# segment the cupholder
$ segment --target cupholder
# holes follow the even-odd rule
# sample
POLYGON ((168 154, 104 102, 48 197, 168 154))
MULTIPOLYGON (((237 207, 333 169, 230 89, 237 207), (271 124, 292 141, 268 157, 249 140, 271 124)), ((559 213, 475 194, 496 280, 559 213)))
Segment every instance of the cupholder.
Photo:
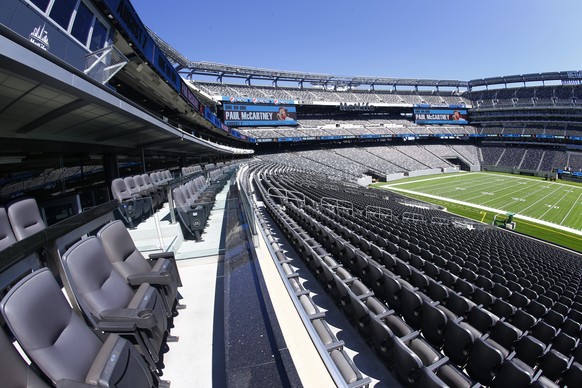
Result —
POLYGON ((137 313, 139 314, 137 314, 140 319, 148 319, 152 317, 153 316, 153 312, 150 310, 142 310, 137 313))

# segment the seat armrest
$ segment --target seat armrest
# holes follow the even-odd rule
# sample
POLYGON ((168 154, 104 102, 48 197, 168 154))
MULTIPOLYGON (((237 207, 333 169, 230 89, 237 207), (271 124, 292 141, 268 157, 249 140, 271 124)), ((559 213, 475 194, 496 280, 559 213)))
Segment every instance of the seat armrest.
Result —
POLYGON ((173 268, 172 273, 175 275, 176 279, 177 286, 180 287, 182 286, 182 282, 180 276, 176 260, 174 252, 160 252, 162 253, 158 253, 150 254, 148 257, 150 261, 156 260, 159 259, 166 259, 171 261, 173 265, 173 268))
POLYGON ((164 271, 160 272, 146 273, 133 274, 128 276, 127 279, 128 283, 132 286, 138 286, 144 283, 148 283, 151 285, 168 285, 174 282, 174 279, 172 275, 169 271, 164 271))
POLYGON ((119 322, 129 322, 134 324, 137 328, 148 329, 156 327, 157 323, 156 317, 151 309, 122 309, 114 309, 106 310, 101 313, 102 318, 104 321, 119 322))
POLYGON ((96 329, 105 332, 110 333, 114 333, 118 334, 135 332, 136 328, 135 322, 127 321, 120 321, 102 320, 97 323, 96 329))
POLYGON ((56 384, 55 384, 57 388, 95 388, 95 385, 93 385, 82 382, 75 381, 71 380, 64 379, 56 382, 56 384))
POLYGON ((160 253, 155 253, 148 255, 149 259, 154 260, 161 258, 166 258, 171 259, 169 258, 174 258, 174 252, 162 252, 160 253))

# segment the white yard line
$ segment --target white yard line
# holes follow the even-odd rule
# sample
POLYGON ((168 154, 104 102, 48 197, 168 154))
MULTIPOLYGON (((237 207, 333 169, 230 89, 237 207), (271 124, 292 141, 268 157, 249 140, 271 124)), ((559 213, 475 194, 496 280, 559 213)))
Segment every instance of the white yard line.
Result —
POLYGON ((568 212, 565 216, 563 220, 561 221, 560 225, 564 224, 563 223, 572 211, 577 205, 579 203, 580 199, 582 196, 582 190, 576 201, 574 205, 570 208, 568 212))
MULTIPOLYGON (((461 175, 447 175, 445 176, 441 176, 429 178, 414 180, 404 182, 396 183, 393 184, 387 183, 384 185, 381 186, 383 187, 390 187, 413 183, 430 181, 451 178, 455 178, 461 175)), ((472 174, 477 174, 475 173, 462 173, 462 176, 464 176, 472 174)), ((421 178, 423 177, 418 177, 421 178)))
MULTIPOLYGON (((500 213, 506 213, 506 211, 485 206, 478 205, 466 202, 442 197, 404 189, 391 187, 393 190, 405 193, 419 195, 434 199, 441 200, 453 203, 475 208, 491 212, 500 213)), ((566 231, 570 233, 582 236, 582 231, 556 224, 530 217, 518 214, 514 214, 514 218, 520 219, 561 230, 566 231)))
POLYGON ((567 191, 565 191, 565 192, 560 199, 556 201, 553 205, 549 206, 548 205, 548 210, 547 210, 539 217, 542 218, 546 215, 546 214, 552 210, 554 209, 552 208, 562 201, 568 194, 571 194, 567 191))
MULTIPOLYGON (((566 184, 558 182, 544 181, 537 181, 547 183, 552 185, 556 185, 565 186, 576 189, 582 189, 581 187, 566 184)), ((499 175, 510 179, 514 179, 528 181, 530 182, 535 181, 534 179, 519 177, 520 176, 510 175, 508 174, 507 176, 503 175, 499 175)), ((492 174, 481 172, 475 172, 471 174, 491 175, 495 175, 497 174, 492 174)))
MULTIPOLYGON (((545 199, 553 194, 560 189, 559 187, 554 190, 538 200, 538 201, 533 202, 532 204, 521 210, 522 211, 524 211, 532 207, 545 199)), ((541 190, 538 190, 533 193, 536 193, 541 190)))
MULTIPOLYGON (((512 190, 512 191, 502 195, 497 195, 492 198, 488 200, 483 202, 482 204, 485 204, 492 201, 495 201, 501 198, 505 198, 510 196, 514 196, 522 191, 531 189, 531 187, 527 186, 526 187, 516 190, 512 190)), ((528 195, 532 195, 543 189, 539 189, 533 193, 531 193, 525 196, 526 198, 528 195)), ((513 201, 509 203, 514 203, 519 201, 513 200, 513 201)))

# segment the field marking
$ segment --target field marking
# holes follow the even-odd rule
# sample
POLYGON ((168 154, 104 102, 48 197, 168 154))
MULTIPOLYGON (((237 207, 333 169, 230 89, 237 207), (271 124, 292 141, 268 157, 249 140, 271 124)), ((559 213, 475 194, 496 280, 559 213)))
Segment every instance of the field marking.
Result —
POLYGON ((581 192, 576 201, 570 208, 568 212, 560 224, 561 226, 563 223, 569 215, 573 209, 577 206, 578 206, 579 201, 582 196, 582 192, 581 192))
MULTIPOLYGON (((456 180, 461 180, 463 185, 467 185, 467 179, 471 183, 473 179, 478 177, 470 177, 471 175, 482 174, 474 172, 471 173, 466 173, 442 176, 423 179, 419 179, 411 181, 397 183, 392 185, 386 184, 379 187, 383 188, 411 184, 422 183, 434 180, 441 180, 451 178, 455 180, 455 181, 438 184, 432 184, 426 192, 441 192, 440 195, 447 195, 456 190, 452 189, 443 191, 441 188, 447 188, 454 184, 456 180)), ((471 184, 471 188, 476 188, 482 186, 487 187, 491 187, 491 182, 487 181, 487 179, 480 179, 471 184)), ((501 178, 501 182, 495 183, 495 187, 506 185, 501 178)), ((484 174, 493 177, 494 175, 484 174)))
MULTIPOLYGON (((543 182, 548 184, 555 185, 566 186, 570 188, 575 188, 582 189, 582 187, 573 185, 566 184, 554 181, 555 182, 547 181, 538 181, 534 179, 521 177, 513 175, 508 173, 507 176, 503 175, 503 176, 508 178, 511 179, 518 179, 518 180, 543 182)), ((486 175, 490 175, 494 176, 498 174, 493 173, 481 172, 473 172, 472 174, 486 175)))
MULTIPOLYGON (((511 175, 502 175, 485 172, 463 172, 465 173, 450 174, 434 177, 423 176, 416 179, 398 183, 381 185, 380 188, 392 188, 399 191, 406 190, 397 186, 409 185, 438 180, 442 181, 435 184, 430 184, 429 189, 413 188, 409 192, 456 203, 463 203, 474 208, 483 208, 488 204, 526 190, 534 190, 523 198, 525 198, 538 194, 545 190, 550 191, 532 204, 528 203, 525 208, 514 212, 519 214, 527 211, 551 196, 559 195, 559 189, 563 187, 570 193, 580 193, 576 202, 568 208, 568 212, 561 221, 557 216, 553 223, 540 219, 549 213, 551 209, 543 213, 540 218, 536 218, 523 215, 519 217, 528 217, 532 220, 543 222, 547 222, 549 226, 569 228, 569 230, 579 230, 576 222, 570 227, 563 225, 574 210, 582 197, 582 187, 556 182, 552 182, 511 175), (491 198, 492 196, 479 195, 478 190, 487 187, 493 191, 498 192, 500 186, 507 186, 511 181, 517 180, 521 183, 531 183, 528 187, 521 189, 517 187, 511 193, 501 194, 491 198), (456 183, 467 185, 476 190, 475 195, 462 201, 455 199, 457 190, 454 189, 456 183), (475 180, 479 175, 484 179, 475 180), (453 187, 443 191, 446 186, 453 187), (468 204, 468 200, 475 201, 468 204)), ((511 205, 519 205, 512 201, 501 206, 505 207, 511 205)), ((563 200, 564 196, 554 204, 558 206, 563 200)))
MULTIPOLYGON (((500 194, 491 199, 482 202, 481 204, 486 204, 490 202, 494 202, 506 197, 509 197, 510 195, 514 195, 522 191, 526 191, 531 188, 529 187, 525 187, 521 189, 512 190, 504 194, 500 194)), ((516 202, 518 202, 512 197, 511 199, 514 201, 509 201, 509 203, 516 202)), ((528 194, 532 195, 536 193, 541 190, 538 190, 533 193, 528 194)), ((501 185, 506 186, 505 182, 501 185)), ((468 198, 471 199, 473 198, 468 198)))
MULTIPOLYGON (((384 184, 379 187, 389 187, 402 185, 412 183, 424 182, 434 180, 444 179, 462 176, 466 176, 475 174, 479 174, 475 172, 471 172, 469 173, 466 172, 462 173, 457 173, 463 175, 445 175, 436 177, 421 179, 403 182, 390 184, 388 183, 384 184)), ((417 178, 421 178, 423 177, 419 177, 417 178)))
MULTIPOLYGON (((453 203, 483 210, 492 212, 501 213, 506 213, 505 210, 498 209, 457 200, 447 198, 404 189, 400 188, 392 188, 396 191, 399 191, 405 193, 423 196, 430 198, 453 203)), ((525 220, 534 223, 543 225, 549 227, 568 232, 573 234, 582 236, 582 231, 568 227, 527 216, 516 214, 515 213, 514 218, 525 220)))
MULTIPOLYGON (((456 175, 449 175, 398 183, 393 185, 383 185, 380 187, 387 187, 405 185, 409 183, 414 184, 420 183, 436 179, 442 180, 448 178, 454 179, 453 181, 445 182, 430 186, 428 189, 422 189, 423 194, 447 196, 447 198, 455 199, 457 190, 451 186, 458 182, 469 186, 473 189, 477 189, 483 186, 490 188, 494 191, 499 192, 499 186, 507 186, 507 179, 520 180, 519 185, 530 183, 521 189, 516 188, 510 192, 504 192, 503 188, 500 193, 493 198, 486 196, 475 191, 475 195, 463 200, 480 205, 486 205, 525 191, 534 190, 523 198, 527 198, 535 195, 542 191, 551 189, 547 194, 536 201, 528 204, 525 208, 520 210, 521 214, 536 205, 548 197, 556 194, 562 187, 566 187, 568 192, 575 192, 582 189, 576 186, 569 185, 556 182, 550 182, 514 176, 500 176, 495 174, 480 172, 473 172, 456 175), (477 176, 485 176, 481 180, 474 181, 477 176), (448 186, 453 188, 446 190, 441 189, 448 186)), ((518 205, 517 200, 507 202, 504 206, 518 205)), ((558 224, 563 225, 564 220, 558 224)))
MULTIPOLYGON (((552 195, 561 188, 559 187, 557 188, 546 195, 542 197, 525 208, 521 210, 522 212, 525 211, 533 206, 537 204, 548 197, 552 195)), ((540 190, 536 190, 536 191, 532 193, 532 195, 542 190, 541 188, 540 190)))
POLYGON ((444 179, 459 176, 481 175, 490 176, 495 176, 501 179, 513 179, 534 182, 543 182, 547 184, 554 185, 566 186, 570 188, 578 189, 582 189, 582 187, 571 185, 566 184, 558 182, 542 181, 538 181, 534 179, 521 177, 510 174, 499 175, 495 173, 489 172, 460 172, 456 173, 448 173, 443 176, 421 179, 423 177, 417 177, 420 179, 416 180, 403 182, 390 184, 389 182, 379 187, 388 187, 397 186, 410 183, 414 183, 433 180, 444 179))
POLYGON ((552 205, 548 206, 548 210, 547 210, 539 217, 541 218, 545 216, 546 214, 552 210, 556 210, 556 205, 558 210, 560 206, 557 206, 564 198, 569 195, 572 191, 568 190, 566 190, 560 199, 559 199, 552 205))

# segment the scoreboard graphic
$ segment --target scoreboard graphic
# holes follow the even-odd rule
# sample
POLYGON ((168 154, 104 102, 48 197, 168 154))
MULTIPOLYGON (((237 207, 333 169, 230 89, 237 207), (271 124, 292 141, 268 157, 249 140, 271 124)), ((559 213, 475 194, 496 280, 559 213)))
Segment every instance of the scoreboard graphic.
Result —
POLYGON ((244 104, 224 104, 224 123, 229 126, 239 127, 242 126, 270 126, 297 125, 297 118, 296 107, 293 105, 266 105, 244 104))

